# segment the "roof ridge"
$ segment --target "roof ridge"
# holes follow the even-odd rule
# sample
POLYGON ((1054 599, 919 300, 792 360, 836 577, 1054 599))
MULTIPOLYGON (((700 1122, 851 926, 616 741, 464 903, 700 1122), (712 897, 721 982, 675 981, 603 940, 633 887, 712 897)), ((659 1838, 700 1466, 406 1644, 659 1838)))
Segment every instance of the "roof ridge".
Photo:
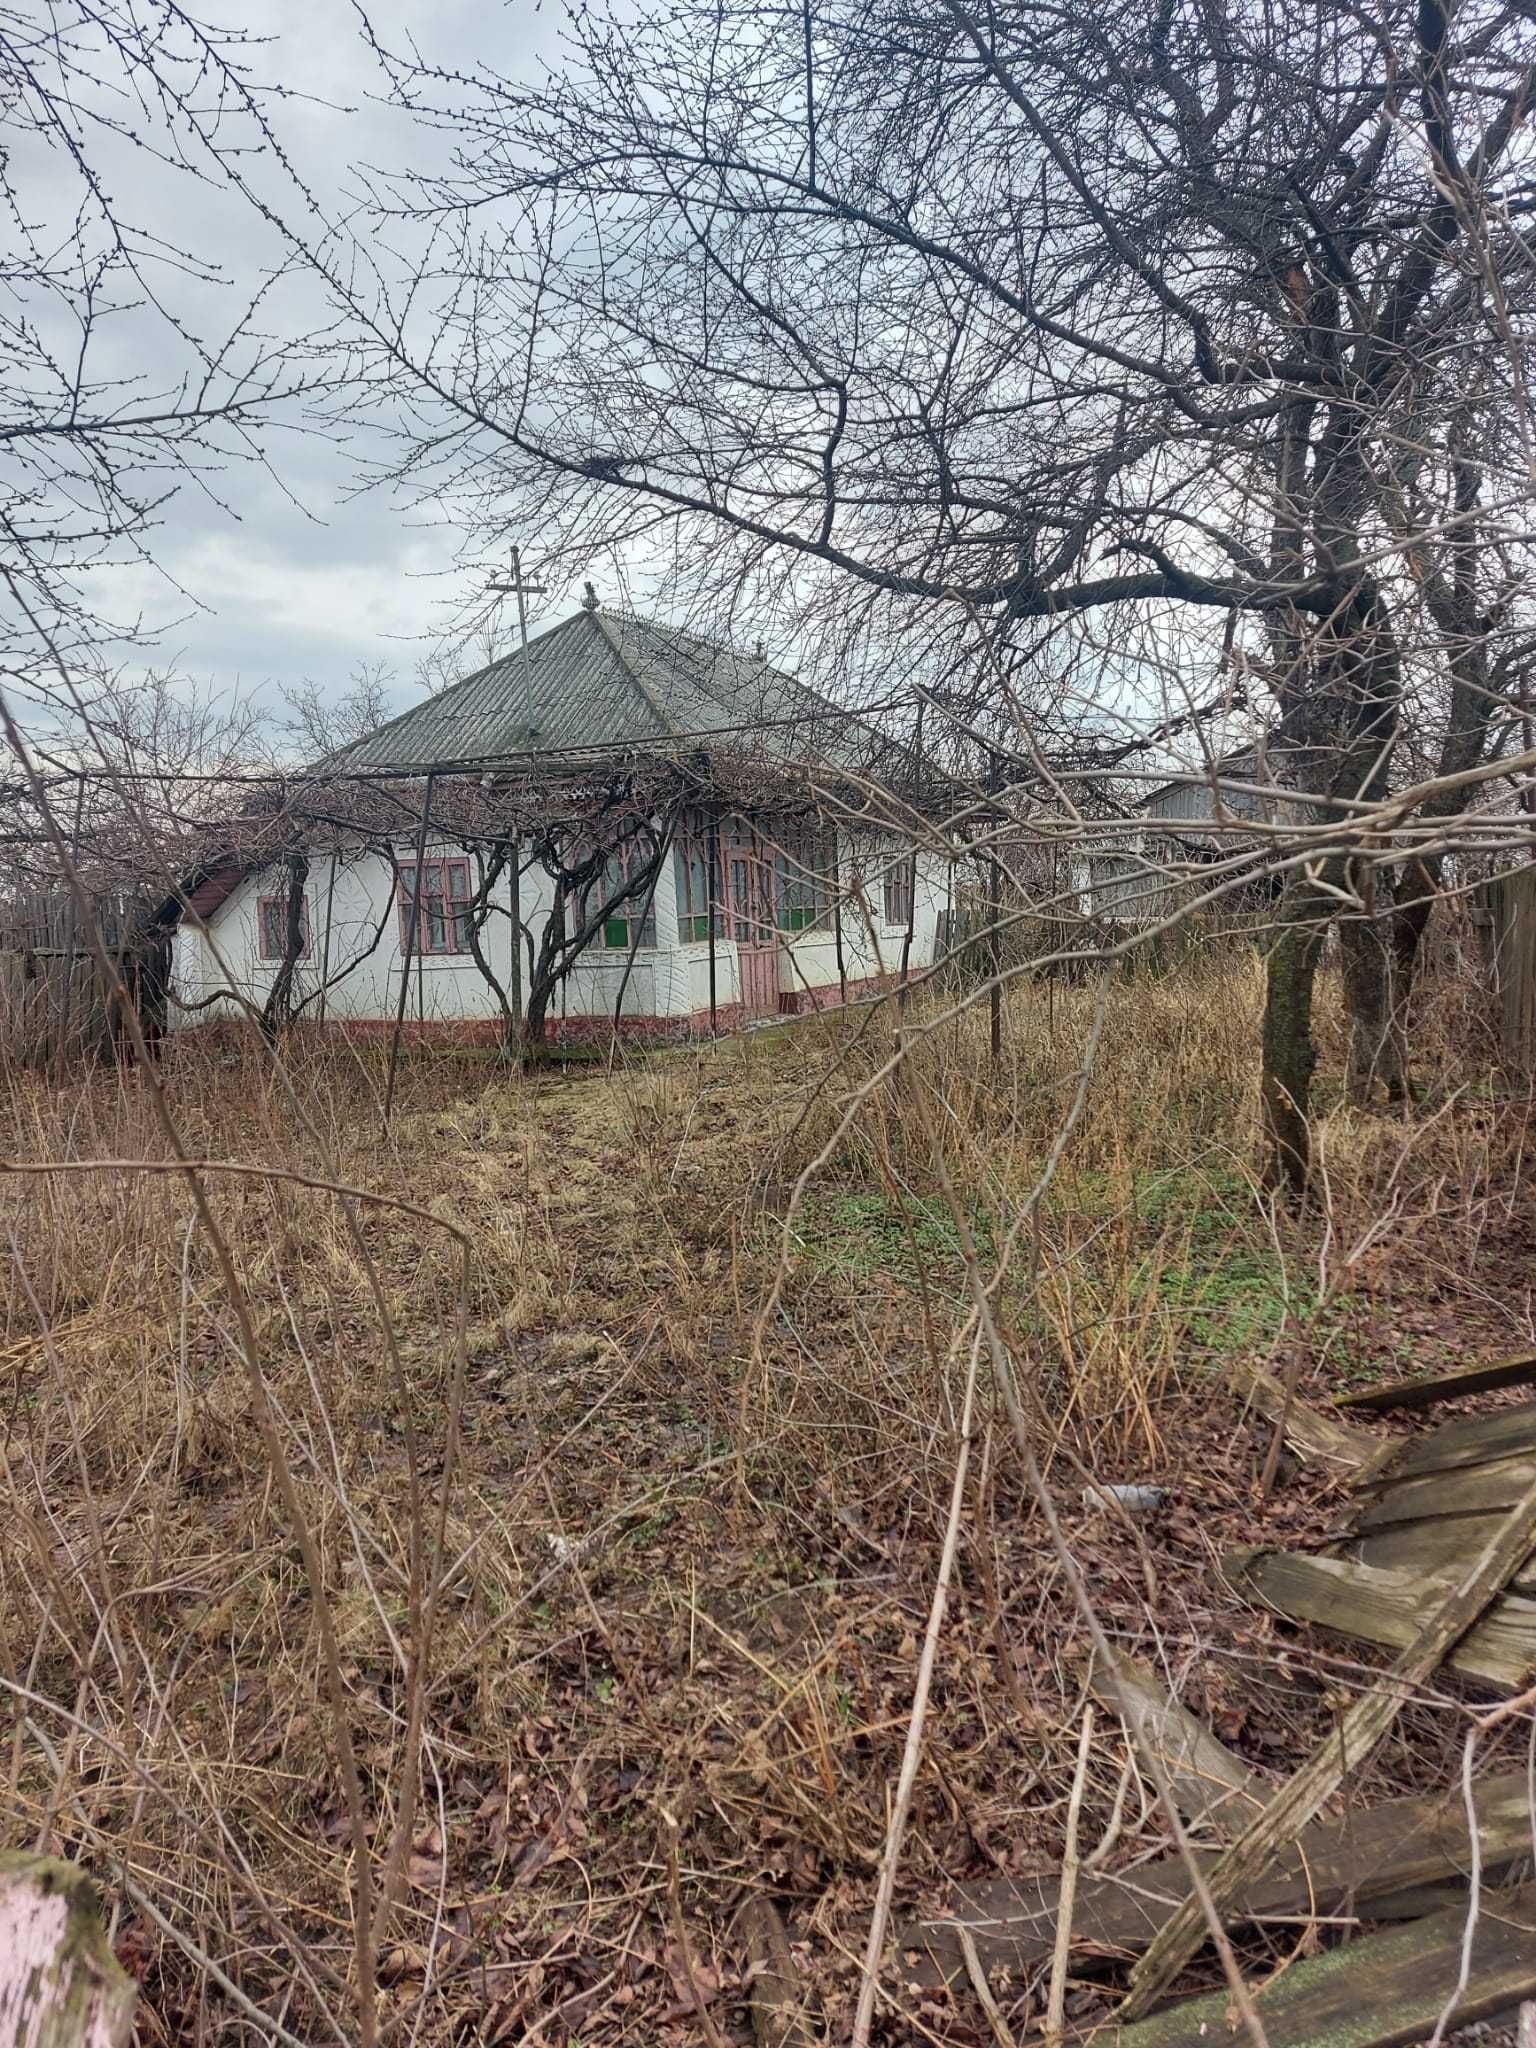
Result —
POLYGON ((605 644, 609 649, 623 674, 646 708, 659 724, 664 735, 674 740, 682 737, 680 729, 626 656, 608 626, 600 609, 594 608, 589 614, 605 644))
POLYGON ((744 653, 725 640, 716 640, 686 627, 662 622, 637 613, 628 615, 627 622, 644 631, 690 643, 709 657, 705 673, 695 678, 696 686, 721 710, 740 716, 751 709, 736 692, 723 692, 718 686, 718 660, 722 655, 748 674, 749 682, 770 679, 788 686, 798 699, 795 714, 808 720, 852 718, 868 728, 860 713, 835 703, 807 684, 794 672, 776 665, 760 652, 744 653))

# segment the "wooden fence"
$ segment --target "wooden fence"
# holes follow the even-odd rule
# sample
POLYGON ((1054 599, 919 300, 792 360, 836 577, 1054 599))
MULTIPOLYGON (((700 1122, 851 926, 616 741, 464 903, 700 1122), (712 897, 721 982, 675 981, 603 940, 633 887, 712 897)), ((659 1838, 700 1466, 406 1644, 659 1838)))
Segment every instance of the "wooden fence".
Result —
POLYGON ((99 959, 89 926, 73 897, 63 892, 31 894, 0 900, 0 1058, 18 1064, 54 1064, 116 1052, 124 1034, 118 986, 125 986, 137 1003, 149 1037, 155 1039, 163 1025, 169 941, 154 928, 154 904, 126 893, 99 898, 89 909, 112 964, 110 974, 99 959))
POLYGON ((1500 1034, 1505 1056, 1511 1065, 1528 1070, 1536 1069, 1536 867, 1494 877, 1477 892, 1477 908, 1487 913, 1486 932, 1492 974, 1499 1004, 1500 1034))

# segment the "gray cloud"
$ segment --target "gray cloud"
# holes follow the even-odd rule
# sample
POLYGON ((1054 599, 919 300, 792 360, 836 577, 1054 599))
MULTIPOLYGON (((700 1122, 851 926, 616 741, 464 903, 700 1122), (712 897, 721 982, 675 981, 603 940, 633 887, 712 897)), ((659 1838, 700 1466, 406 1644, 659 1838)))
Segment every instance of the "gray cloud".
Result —
MULTIPOLYGON (((344 439, 323 434, 295 410, 264 440, 272 471, 241 461, 208 478, 208 488, 183 487, 164 509, 154 544, 155 569, 142 565, 97 572, 97 602, 117 620, 142 620, 153 634, 152 659, 218 685, 258 692, 308 676, 335 691, 358 663, 387 663, 396 671, 401 704, 416 695, 415 671, 481 588, 482 572, 457 560, 464 537, 441 514, 378 489, 359 493, 358 473, 389 450, 388 417, 363 418, 344 439)), ((381 100, 386 86, 349 0, 249 0, 242 25, 262 42, 250 52, 250 74, 284 90, 272 121, 299 179, 333 221, 354 207, 366 174, 440 162, 443 143, 381 100)), ((140 155, 125 151, 113 174, 130 210, 156 233, 219 261, 224 281, 217 289, 182 285, 210 330, 234 316, 285 258, 281 239, 237 195, 172 174, 140 155)), ((483 61, 508 77, 524 75, 554 48, 558 24, 535 7, 514 5, 493 13, 462 0, 428 7, 392 0, 369 15, 385 44, 409 41, 449 68, 483 61)), ((260 324, 278 338, 324 322, 324 295, 312 277, 287 276, 270 293, 260 324)), ((155 377, 156 331, 128 320, 111 342, 121 374, 155 377)), ((270 167, 255 169, 262 194, 306 236, 316 233, 295 186, 270 167)), ((539 600, 544 615, 563 609, 564 592, 539 600)), ((124 649, 125 658, 142 664, 145 651, 124 649)), ((370 256, 389 261, 370 240, 370 256)))

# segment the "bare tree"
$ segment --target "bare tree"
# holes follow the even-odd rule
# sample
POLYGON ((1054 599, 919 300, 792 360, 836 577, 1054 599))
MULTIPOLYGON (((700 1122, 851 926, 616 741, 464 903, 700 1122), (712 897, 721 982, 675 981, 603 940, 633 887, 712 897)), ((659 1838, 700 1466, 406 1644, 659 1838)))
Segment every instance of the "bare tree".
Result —
POLYGON ((667 831, 648 818, 599 814, 574 824, 546 823, 531 833, 533 857, 554 884, 550 910, 531 954, 525 1027, 526 1042, 536 1048, 546 1042, 548 1009, 564 980, 613 918, 646 919, 668 841, 667 831))
POLYGON ((224 195, 252 227, 265 206, 253 192, 257 160, 301 195, 249 68, 252 37, 136 0, 64 0, 37 11, 0 11, 0 212, 6 288, 0 307, 0 582, 8 595, 3 674, 24 699, 75 709, 79 664, 142 630, 137 616, 115 617, 102 572, 154 561, 155 532, 171 496, 186 482, 225 503, 232 474, 264 465, 262 430, 280 413, 297 425, 305 398, 328 380, 330 367, 298 366, 288 346, 267 333, 276 274, 234 284, 214 249, 194 247, 172 224, 176 196, 191 188, 224 195))
POLYGON ((333 695, 311 677, 279 688, 286 714, 279 724, 289 744, 302 760, 313 765, 341 751, 345 746, 376 731, 396 712, 392 694, 393 672, 384 662, 360 662, 353 668, 346 687, 333 695))
MULTIPOLYGON (((1325 928, 1342 909, 1369 925, 1379 913, 1344 845, 1351 816, 1391 791, 1398 748, 1447 767, 1485 748, 1506 694, 1529 574, 1518 506, 1531 452, 1522 330, 1536 283, 1519 225, 1536 199, 1514 139, 1530 103, 1536 30, 1515 0, 1371 0, 1291 10, 1231 0, 1165 0, 1130 16, 1115 0, 909 10, 842 0, 782 16, 699 0, 679 8, 580 14, 563 74, 533 91, 381 50, 401 96, 459 141, 453 173, 379 192, 380 204, 430 219, 440 240, 408 313, 358 305, 383 369, 409 386, 418 438, 407 471, 489 532, 538 525, 558 562, 664 544, 692 589, 722 605, 770 594, 810 621, 829 603, 949 653, 950 672, 1013 720, 1015 751, 1230 702, 1236 676, 1309 798, 1316 857, 1293 860, 1269 962, 1263 1090, 1274 1177, 1300 1188, 1308 1174, 1312 988, 1325 928), (1476 445, 1476 511, 1458 498, 1476 445), (446 274, 429 325, 420 292, 446 274)), ((1401 878, 1400 964, 1435 877, 1401 878)))

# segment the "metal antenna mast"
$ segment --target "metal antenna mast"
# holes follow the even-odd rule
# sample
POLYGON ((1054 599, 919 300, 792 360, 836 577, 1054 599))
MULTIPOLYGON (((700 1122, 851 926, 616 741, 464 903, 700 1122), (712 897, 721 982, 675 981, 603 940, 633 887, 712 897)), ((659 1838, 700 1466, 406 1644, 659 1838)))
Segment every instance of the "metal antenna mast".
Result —
MULTIPOLYGON (((513 593, 517 600, 525 716, 525 746, 532 753, 536 736, 534 728, 532 674, 528 643, 526 597, 531 594, 544 594, 545 586, 526 583, 523 577, 519 547, 515 543, 511 550, 512 581, 508 583, 491 583, 487 590, 498 595, 513 593)), ((521 855, 520 832, 513 831, 511 858, 511 971, 510 1006, 516 1019, 519 1044, 509 1050, 519 1052, 523 1022, 522 929, 521 896, 521 855)))

